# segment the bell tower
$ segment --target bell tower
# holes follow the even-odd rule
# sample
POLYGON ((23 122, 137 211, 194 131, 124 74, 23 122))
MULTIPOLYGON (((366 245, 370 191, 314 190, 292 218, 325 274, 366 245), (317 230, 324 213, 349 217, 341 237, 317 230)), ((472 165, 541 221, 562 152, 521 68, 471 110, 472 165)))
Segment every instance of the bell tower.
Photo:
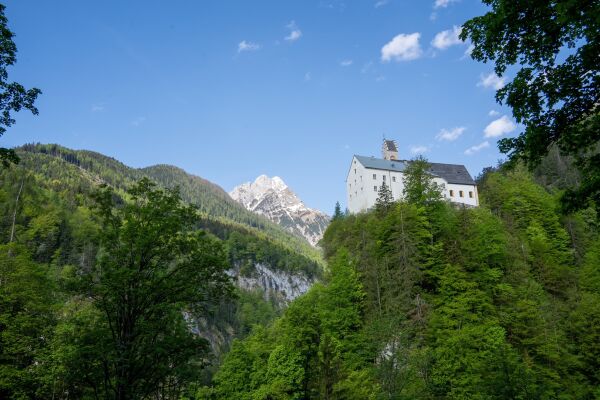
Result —
POLYGON ((397 145, 395 140, 388 140, 384 139, 383 141, 382 150, 382 155, 385 160, 398 160, 398 154, 397 145))

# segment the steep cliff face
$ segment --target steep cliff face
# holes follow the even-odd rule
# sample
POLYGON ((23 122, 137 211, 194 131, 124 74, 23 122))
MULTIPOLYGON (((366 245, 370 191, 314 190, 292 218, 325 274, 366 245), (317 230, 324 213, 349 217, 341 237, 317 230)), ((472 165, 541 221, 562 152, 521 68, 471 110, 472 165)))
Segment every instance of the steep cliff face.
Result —
MULTIPOLYGON (((252 264, 250 268, 237 263, 227 272, 231 277, 234 284, 243 292, 258 293, 263 300, 274 306, 278 313, 287 307, 290 302, 307 292, 317 279, 299 271, 297 272, 281 271, 267 264, 261 263, 252 264)), ((215 355, 227 351, 232 340, 237 337, 243 337, 240 331, 239 320, 223 317, 228 314, 227 310, 220 310, 221 317, 217 316, 209 319, 202 317, 197 317, 187 311, 184 315, 192 331, 208 341, 215 355)), ((240 302, 236 307, 245 307, 240 302)))
POLYGON ((229 193, 232 198, 249 210, 264 216, 295 234, 304 237, 311 245, 316 246, 323 234, 331 218, 320 211, 307 207, 302 201, 285 183, 282 179, 276 176, 272 178, 262 174, 253 182, 245 183, 236 187, 229 193))
POLYGON ((260 289, 264 294, 266 300, 274 300, 281 306, 283 306, 306 292, 314 282, 314 280, 301 273, 296 274, 277 270, 263 264, 256 264, 251 274, 241 274, 239 269, 235 268, 229 271, 237 286, 245 290, 253 290, 260 289))

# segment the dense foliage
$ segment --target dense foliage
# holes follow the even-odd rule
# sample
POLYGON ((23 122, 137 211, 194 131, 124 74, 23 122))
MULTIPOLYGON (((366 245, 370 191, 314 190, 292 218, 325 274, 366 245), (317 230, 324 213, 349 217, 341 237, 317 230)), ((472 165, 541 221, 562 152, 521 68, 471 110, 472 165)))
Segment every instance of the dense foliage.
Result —
MULTIPOLYGON (((227 239, 229 233, 236 231, 249 238, 257 237, 262 244, 271 248, 268 252, 281 252, 292 258, 296 254, 300 254, 303 261, 299 269, 305 268, 315 270, 321 260, 318 250, 314 249, 302 238, 298 238, 265 218, 249 211, 233 200, 218 186, 199 177, 191 175, 174 166, 160 165, 139 169, 131 168, 112 158, 94 152, 68 149, 57 145, 29 144, 16 149, 24 168, 33 173, 54 191, 62 192, 74 190, 78 193, 89 193, 100 184, 104 183, 114 188, 122 197, 127 198, 126 189, 145 177, 149 178, 162 188, 171 189, 177 187, 183 200, 196 206, 202 215, 199 227, 207 229, 222 239, 227 239)), ((291 264, 297 265, 299 261, 291 264)))
POLYGON ((480 177, 481 208, 461 208, 424 196, 427 189, 413 193, 415 201, 394 203, 390 208, 334 219, 323 240, 330 271, 324 285, 315 285, 308 294, 292 303, 281 319, 269 327, 257 329, 247 339, 236 342, 216 376, 214 388, 200 393, 198 397, 242 399, 389 399, 557 399, 591 399, 600 397, 600 257, 600 244, 595 209, 587 209, 569 216, 561 215, 557 192, 551 193, 537 183, 522 167, 507 173, 503 168, 480 177))
POLYGON ((496 74, 503 76, 513 66, 518 67, 511 82, 497 92, 496 99, 512 107, 514 118, 525 126, 525 131, 515 138, 505 138, 500 141, 500 150, 509 154, 511 161, 523 160, 531 167, 535 167, 554 145, 564 155, 575 157, 575 165, 587 178, 579 185, 570 187, 563 197, 563 203, 570 209, 586 208, 590 201, 600 206, 600 155, 598 151, 600 136, 600 116, 598 109, 600 93, 600 3, 595 0, 553 0, 549 1, 497 0, 482 0, 491 7, 488 12, 465 22, 461 35, 462 40, 470 39, 473 45, 472 58, 481 61, 494 61, 496 74))
POLYGON ((116 387, 125 383, 130 390, 119 396, 140 398, 151 395, 163 398, 177 398, 211 376, 205 364, 219 361, 215 357, 227 349, 232 338, 246 336, 254 324, 266 324, 279 314, 282 302, 276 298, 265 301, 263 292, 237 290, 234 300, 221 299, 203 290, 220 274, 210 268, 239 267, 245 274, 253 274, 253 265, 260 262, 270 268, 316 277, 321 274, 319 263, 282 244, 290 236, 274 234, 279 230, 262 229, 224 218, 196 212, 184 204, 175 208, 175 192, 165 192, 146 179, 137 184, 128 168, 117 162, 94 153, 78 165, 55 155, 20 151, 22 162, 17 166, 0 170, 0 353, 0 398, 118 398, 116 387), (160 263, 147 264, 148 246, 161 254, 160 263), (111 183, 109 191, 97 197, 101 183, 111 183), (174 267, 189 265, 177 275, 171 275, 174 267), (124 366, 121 361, 133 355, 134 362, 124 366), (175 238, 163 243, 159 241, 167 233, 175 238), (150 197, 155 207, 148 207, 150 197), (133 320, 133 330, 126 334, 133 320))

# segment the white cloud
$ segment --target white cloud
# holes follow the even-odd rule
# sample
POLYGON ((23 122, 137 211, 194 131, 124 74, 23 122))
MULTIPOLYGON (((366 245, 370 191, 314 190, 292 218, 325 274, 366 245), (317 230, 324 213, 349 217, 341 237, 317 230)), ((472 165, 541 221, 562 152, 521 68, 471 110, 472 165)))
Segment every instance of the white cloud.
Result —
POLYGON ((442 50, 446 49, 454 45, 458 45, 464 43, 460 40, 459 36, 463 28, 458 26, 453 26, 452 30, 445 30, 437 33, 431 43, 435 48, 442 50))
POLYGON ((441 141, 453 141, 457 139, 463 134, 466 129, 465 127, 456 127, 449 130, 447 129, 441 129, 439 133, 436 135, 436 139, 440 140, 441 141))
POLYGON ((142 116, 140 117, 138 117, 131 121, 131 125, 135 127, 137 127, 139 126, 146 121, 146 117, 142 116))
POLYGON ((489 147, 489 145, 490 145, 488 141, 484 141, 478 145, 475 145, 465 150, 464 153, 466 155, 471 155, 485 148, 489 147))
POLYGON ((100 112, 104 110, 105 108, 103 104, 93 104, 91 107, 91 111, 94 112, 100 112))
POLYGON ((417 32, 410 34, 400 34, 396 36, 389 42, 382 47, 381 52, 381 60, 384 62, 388 62, 392 60, 399 61, 408 61, 417 59, 422 55, 422 51, 419 42, 421 34, 417 32))
POLYGON ((511 132, 515 130, 516 126, 514 122, 505 115, 495 120, 488 124, 484 130, 484 136, 487 138, 491 138, 498 137, 511 132))
POLYGON ((494 117, 500 115, 500 113, 498 111, 494 110, 490 110, 488 114, 489 116, 494 117))
POLYGON ((302 34, 301 30, 298 27, 295 22, 296 21, 291 21, 290 23, 285 26, 290 30, 290 34, 283 39, 287 41, 293 42, 301 38, 302 34))
POLYGON ((475 47, 471 42, 465 51, 464 56, 466 57, 470 57, 472 53, 475 48, 475 47))
POLYGON ((377 8, 387 5, 389 2, 389 0, 379 0, 375 3, 374 7, 377 8))
POLYGON ((412 146, 410 149, 411 154, 413 154, 413 155, 426 153, 429 149, 428 147, 420 145, 416 146, 412 146))
POLYGON ((450 4, 458 2, 460 0, 435 0, 434 5, 434 9, 443 8, 445 8, 449 6, 450 4))
POLYGON ((485 75, 484 74, 480 75, 480 79, 477 85, 482 87, 487 88, 493 87, 495 90, 499 90, 505 86, 505 77, 500 77, 493 72, 485 75))
POLYGON ((246 51, 254 51, 259 50, 261 46, 258 44, 244 40, 238 44, 238 53, 246 51))
POLYGON ((343 60, 340 62, 340 66, 345 67, 351 66, 353 64, 353 60, 347 59, 349 60, 343 60))
POLYGON ((386 77, 382 75, 380 75, 375 78, 376 83, 377 82, 382 82, 386 80, 386 77))

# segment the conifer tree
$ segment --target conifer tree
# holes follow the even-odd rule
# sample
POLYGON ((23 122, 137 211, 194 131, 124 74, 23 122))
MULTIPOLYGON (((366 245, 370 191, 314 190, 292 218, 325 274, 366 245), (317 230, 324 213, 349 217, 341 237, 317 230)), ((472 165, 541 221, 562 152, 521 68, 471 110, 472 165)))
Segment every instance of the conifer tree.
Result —
POLYGON ((392 193, 390 189, 387 185, 385 181, 383 181, 381 186, 378 192, 378 197, 376 200, 375 209, 379 211, 385 211, 389 209, 394 201, 392 193))
POLYGON ((336 201, 334 212, 334 214, 332 218, 332 221, 334 221, 338 220, 343 217, 343 214, 341 210, 341 206, 339 202, 340 201, 336 201))

